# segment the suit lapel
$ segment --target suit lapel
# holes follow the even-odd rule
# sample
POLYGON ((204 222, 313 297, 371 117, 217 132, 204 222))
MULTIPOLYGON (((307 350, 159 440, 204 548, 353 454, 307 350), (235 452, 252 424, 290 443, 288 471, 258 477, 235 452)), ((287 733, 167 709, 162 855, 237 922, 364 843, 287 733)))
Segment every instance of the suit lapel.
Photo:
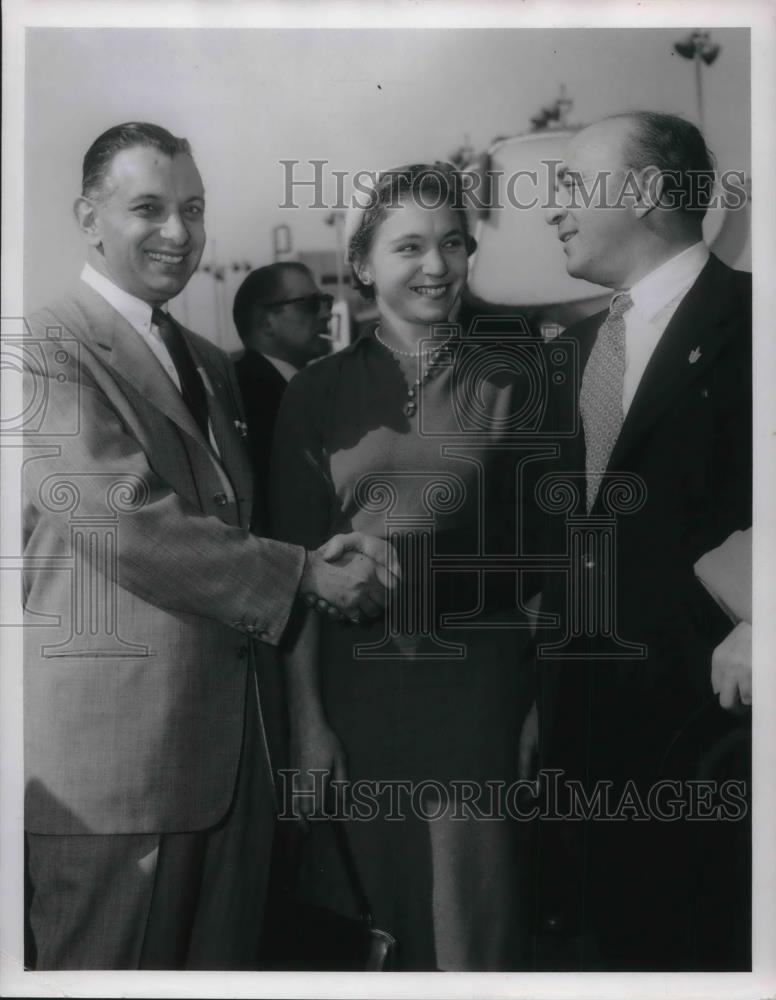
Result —
POLYGON ((286 380, 270 361, 262 355, 254 352, 256 359, 257 374, 259 374, 276 395, 281 395, 285 390, 287 384, 286 380))
POLYGON ((76 298, 86 310, 90 319, 91 335, 95 344, 108 355, 107 361, 116 373, 150 403, 162 412, 202 446, 207 447, 201 431, 177 389, 143 339, 119 313, 84 282, 76 291, 76 298))
POLYGON ((232 393, 227 383, 228 376, 208 360, 198 348, 193 333, 183 328, 183 333, 205 384, 208 408, 214 435, 222 459, 221 463, 206 440, 179 392, 142 338, 120 314, 89 286, 81 282, 75 291, 75 299, 88 316, 91 340, 101 352, 107 355, 107 362, 116 374, 135 389, 149 404, 155 407, 171 420, 201 448, 205 450, 210 460, 215 463, 222 479, 225 473, 234 491, 243 502, 239 504, 241 524, 248 524, 251 500, 251 476, 249 462, 234 422, 240 414, 232 414, 232 393))
POLYGON ((629 453, 675 398, 710 365, 730 334, 730 326, 727 322, 735 306, 735 299, 730 294, 728 269, 712 256, 696 281, 680 304, 659 341, 642 377, 612 453, 608 469, 614 471, 623 465, 629 453))
POLYGON ((245 426, 227 372, 207 358, 194 337, 186 328, 182 328, 185 338, 205 386, 209 413, 213 434, 224 466, 239 497, 249 510, 252 500, 252 475, 249 456, 238 427, 245 426))

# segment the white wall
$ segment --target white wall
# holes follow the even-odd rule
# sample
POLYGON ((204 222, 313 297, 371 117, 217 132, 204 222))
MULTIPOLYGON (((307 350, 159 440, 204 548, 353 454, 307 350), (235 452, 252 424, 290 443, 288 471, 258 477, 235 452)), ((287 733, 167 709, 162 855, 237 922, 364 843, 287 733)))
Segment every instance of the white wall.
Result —
MULTIPOLYGON (((83 254, 69 209, 80 186, 80 160, 91 141, 108 126, 130 119, 152 120, 190 139, 207 189, 208 261, 215 253, 222 264, 245 260, 256 266, 271 259, 270 229, 280 222, 291 224, 297 249, 321 249, 333 246, 333 229, 322 222, 328 212, 314 209, 282 210, 282 159, 327 159, 336 170, 378 169, 404 162, 447 157, 468 135, 476 149, 486 148, 495 135, 525 131, 531 115, 555 98, 563 81, 574 101, 571 120, 584 122, 627 108, 650 108, 695 117, 694 67, 673 53, 672 43, 685 33, 682 29, 468 30, 71 29, 35 28, 26 32, 25 301, 28 309, 41 305, 77 275, 83 254)), ((749 35, 747 29, 713 29, 713 38, 723 46, 719 60, 704 72, 708 141, 723 169, 750 169, 749 92, 749 35)), ((192 289, 188 312, 205 313, 214 296, 208 282, 199 290, 192 289)))

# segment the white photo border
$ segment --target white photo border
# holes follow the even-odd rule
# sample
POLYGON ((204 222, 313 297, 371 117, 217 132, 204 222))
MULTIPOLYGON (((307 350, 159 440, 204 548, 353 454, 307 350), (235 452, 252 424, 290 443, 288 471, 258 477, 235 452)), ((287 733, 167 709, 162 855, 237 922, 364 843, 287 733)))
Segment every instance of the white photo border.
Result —
MULTIPOLYGON (((749 973, 572 974, 568 973, 351 975, 278 973, 25 972, 22 967, 23 839, 22 835, 21 628, 0 628, 1 835, 0 988, 3 996, 250 997, 578 997, 582 998, 647 997, 759 998, 776 995, 776 741, 773 720, 776 716, 776 442, 776 340, 770 328, 776 311, 776 200, 771 176, 776 160, 776 18, 769 0, 733 2, 622 2, 618 0, 536 0, 496 2, 440 0, 371 0, 357 4, 343 0, 221 3, 217 0, 84 2, 73 0, 8 0, 3 9, 2 318, 22 315, 25 29, 31 27, 274 28, 348 27, 369 28, 515 27, 578 28, 735 27, 751 27, 754 210, 752 235, 755 347, 755 537, 757 541, 754 583, 755 662, 754 735, 753 971, 749 973)), ((0 553, 19 553, 21 525, 17 472, 18 450, 3 448, 0 553)), ((18 620, 15 592, 0 590, 3 622, 18 620)), ((20 399, 17 379, 3 369, 3 406, 20 399)))

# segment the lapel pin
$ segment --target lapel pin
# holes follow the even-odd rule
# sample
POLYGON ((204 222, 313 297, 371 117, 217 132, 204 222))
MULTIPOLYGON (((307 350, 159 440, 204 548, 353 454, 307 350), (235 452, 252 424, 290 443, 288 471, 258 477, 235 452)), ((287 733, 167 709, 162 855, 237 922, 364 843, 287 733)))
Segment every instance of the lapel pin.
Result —
POLYGON ((248 428, 246 423, 239 420, 235 420, 234 425, 238 431, 242 438, 246 438, 248 434, 248 428))
POLYGON ((701 352, 700 347, 695 347, 690 353, 688 357, 688 361, 691 365, 695 363, 701 358, 701 352))

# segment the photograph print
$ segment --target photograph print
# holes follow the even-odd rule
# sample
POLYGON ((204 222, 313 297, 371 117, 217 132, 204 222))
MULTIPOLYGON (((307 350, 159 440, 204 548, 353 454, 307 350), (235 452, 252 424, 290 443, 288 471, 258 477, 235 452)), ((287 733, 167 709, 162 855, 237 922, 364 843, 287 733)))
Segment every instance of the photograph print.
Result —
POLYGON ((97 970, 582 973, 752 972, 752 630, 753 582, 752 145, 750 27, 403 27, 392 27, 27 27, 24 32, 23 311, 3 326, 5 365, 23 378, 22 406, 3 423, 2 441, 20 459, 16 495, 4 489, 3 505, 23 515, 19 552, 2 554, 21 602, 14 635, 23 634, 24 950, 24 973, 97 970))

